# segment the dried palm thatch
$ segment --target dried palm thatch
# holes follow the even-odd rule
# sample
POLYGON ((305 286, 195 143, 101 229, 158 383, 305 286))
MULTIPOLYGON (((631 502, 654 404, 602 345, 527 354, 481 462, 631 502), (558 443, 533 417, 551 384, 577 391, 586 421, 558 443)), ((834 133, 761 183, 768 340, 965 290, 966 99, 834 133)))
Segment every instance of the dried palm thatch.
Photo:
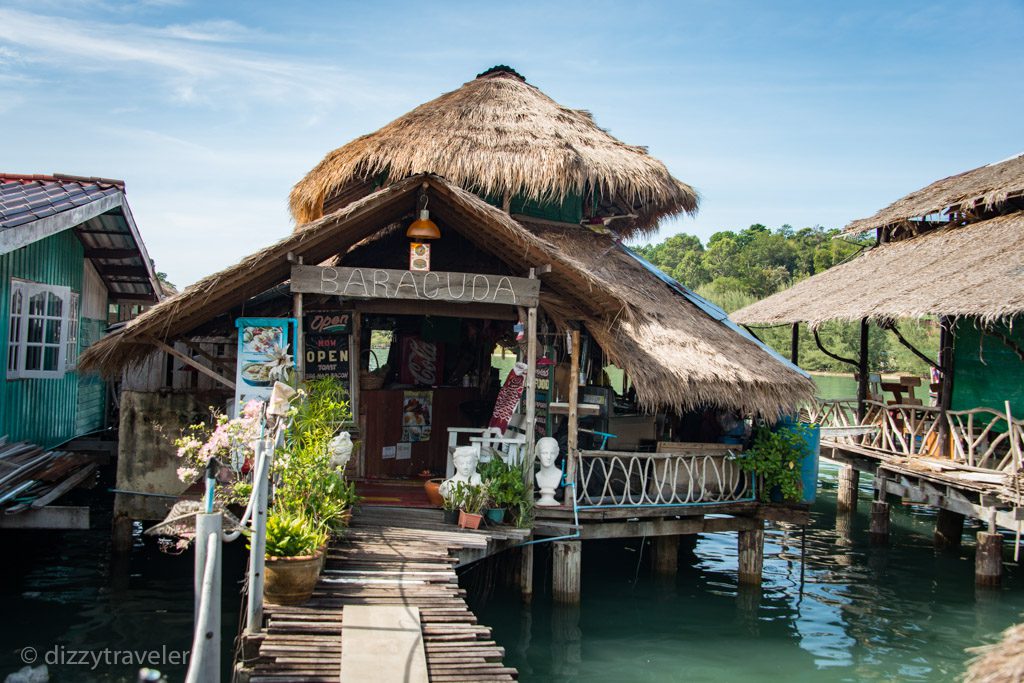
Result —
POLYGON ((141 360, 152 350, 147 337, 178 338, 248 298, 288 279, 290 266, 284 257, 290 252, 310 263, 320 263, 370 242, 372 234, 412 211, 420 183, 426 183, 432 209, 445 229, 454 229, 481 248, 499 256, 512 272, 524 273, 530 268, 550 263, 552 271, 544 276, 540 306, 555 320, 579 320, 585 324, 611 359, 635 379, 639 399, 646 407, 696 408, 715 405, 773 417, 812 397, 815 385, 806 377, 776 360, 765 349, 745 338, 677 294, 630 256, 611 235, 600 235, 582 227, 526 226, 466 191, 437 176, 415 176, 381 190, 311 224, 282 241, 203 281, 171 300, 159 304, 117 332, 90 347, 80 360, 80 367, 115 374, 129 362, 141 360))
POLYGON ((768 324, 806 322, 813 327, 830 320, 890 320, 931 315, 944 316, 974 316, 986 323, 1024 313, 1024 212, 1017 212, 961 227, 951 227, 930 232, 913 239, 878 246, 852 260, 802 281, 794 286, 735 312, 731 318, 743 324, 768 324))
POLYGON ((1024 681, 1024 624, 1018 624, 1005 630, 999 643, 972 649, 977 656, 971 661, 964 677, 964 683, 1019 683, 1024 681))
POLYGON ((415 174, 431 172, 479 195, 498 198, 520 196, 542 202, 559 202, 571 195, 586 197, 591 193, 636 217, 615 221, 614 228, 622 235, 651 231, 662 216, 696 212, 698 200, 695 190, 671 176, 664 164, 649 155, 645 148, 624 144, 597 126, 589 112, 562 107, 508 67, 497 67, 456 89, 420 106, 373 133, 358 138, 333 151, 293 187, 290 199, 291 212, 299 225, 323 216, 325 201, 334 207, 369 192, 373 180, 388 184, 415 174))
POLYGON ((843 234, 855 234, 878 228, 886 227, 938 213, 955 213, 967 215, 996 210, 1011 200, 1024 196, 1024 153, 1000 162, 987 165, 937 181, 898 200, 870 217, 853 221, 844 229, 843 234))

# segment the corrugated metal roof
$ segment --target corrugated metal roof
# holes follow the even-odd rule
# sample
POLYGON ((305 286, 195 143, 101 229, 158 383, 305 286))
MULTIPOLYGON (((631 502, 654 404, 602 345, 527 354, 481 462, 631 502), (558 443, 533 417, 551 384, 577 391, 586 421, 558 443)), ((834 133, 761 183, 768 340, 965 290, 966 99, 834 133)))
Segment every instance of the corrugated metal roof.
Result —
POLYGON ((0 241, 8 244, 7 249, 13 249, 61 230, 73 228, 86 250, 86 255, 93 263, 115 300, 137 299, 154 301, 158 299, 156 280, 151 263, 131 218, 131 214, 124 199, 124 182, 119 180, 58 174, 48 175, 11 174, 0 172, 0 241), (68 215, 63 219, 57 217, 65 212, 102 201, 95 211, 68 215))

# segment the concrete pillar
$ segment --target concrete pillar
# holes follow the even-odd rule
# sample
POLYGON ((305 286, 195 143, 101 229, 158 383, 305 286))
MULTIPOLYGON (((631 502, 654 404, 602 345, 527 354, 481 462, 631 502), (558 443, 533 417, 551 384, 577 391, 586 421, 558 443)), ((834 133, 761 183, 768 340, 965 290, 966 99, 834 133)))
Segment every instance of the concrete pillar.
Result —
POLYGON ((857 505, 859 481, 860 473, 848 464, 840 468, 838 484, 837 513, 850 512, 856 511, 857 505))
POLYGON ((661 536, 653 538, 653 566, 655 574, 667 576, 674 576, 678 571, 679 544, 680 537, 677 534, 672 536, 661 536))
POLYGON ((762 580, 764 533, 762 521, 758 529, 738 531, 738 542, 739 584, 760 585, 762 580))
POLYGON ((869 532, 872 544, 882 545, 887 544, 890 531, 890 504, 880 501, 874 501, 872 505, 869 532))
POLYGON ((555 541, 553 545, 553 562, 552 589, 553 599, 556 603, 571 604, 578 604, 580 599, 581 545, 580 541, 555 541))
POLYGON ((1002 567, 1002 552, 1003 538, 1001 534, 982 531, 977 534, 976 564, 975 571, 976 585, 986 587, 999 587, 1001 583, 1002 567))
POLYGON ((520 568, 519 575, 522 600, 524 604, 528 604, 532 603, 533 591, 534 561, 534 545, 526 545, 521 547, 520 568))
POLYGON ((948 510, 940 508, 937 515, 934 539, 935 549, 955 549, 960 547, 964 529, 965 515, 948 510))

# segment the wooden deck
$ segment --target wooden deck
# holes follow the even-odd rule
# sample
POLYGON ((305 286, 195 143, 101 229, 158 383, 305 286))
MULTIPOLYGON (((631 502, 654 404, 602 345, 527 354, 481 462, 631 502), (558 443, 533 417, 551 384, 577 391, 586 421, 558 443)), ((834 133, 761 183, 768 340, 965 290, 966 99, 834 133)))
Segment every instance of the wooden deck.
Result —
POLYGON ((263 683, 288 681, 338 683, 340 677, 344 613, 346 605, 405 605, 419 608, 429 679, 434 682, 513 681, 518 671, 503 664, 504 650, 491 639, 490 629, 479 624, 464 600, 465 591, 459 588, 455 568, 513 546, 529 536, 529 531, 502 527, 487 531, 464 531, 443 523, 439 510, 396 508, 363 508, 356 514, 346 539, 331 546, 326 566, 310 602, 300 607, 265 606, 265 632, 243 644, 242 651, 251 659, 236 664, 236 680, 263 683))

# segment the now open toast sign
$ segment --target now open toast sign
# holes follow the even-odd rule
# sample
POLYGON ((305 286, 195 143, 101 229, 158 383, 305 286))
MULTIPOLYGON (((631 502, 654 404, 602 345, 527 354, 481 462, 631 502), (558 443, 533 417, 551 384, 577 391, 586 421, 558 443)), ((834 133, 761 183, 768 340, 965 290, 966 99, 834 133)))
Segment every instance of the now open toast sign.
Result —
POLYGON ((403 299, 444 301, 460 303, 488 303, 530 307, 538 305, 540 280, 485 274, 408 271, 372 268, 328 267, 296 265, 291 270, 291 292, 325 294, 357 299, 403 299))

